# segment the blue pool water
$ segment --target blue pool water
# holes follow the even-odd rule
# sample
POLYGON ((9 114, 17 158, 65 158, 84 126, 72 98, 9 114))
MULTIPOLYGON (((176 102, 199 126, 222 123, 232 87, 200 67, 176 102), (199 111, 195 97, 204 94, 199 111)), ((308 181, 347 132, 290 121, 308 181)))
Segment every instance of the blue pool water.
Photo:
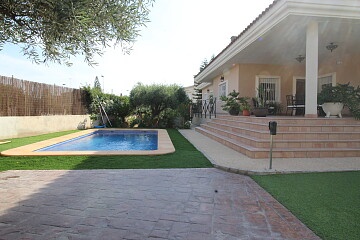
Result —
POLYGON ((38 151, 120 151, 143 150, 158 150, 158 136, 157 131, 123 131, 119 130, 109 131, 103 131, 99 130, 92 133, 88 134, 53 145, 37 150, 38 151))

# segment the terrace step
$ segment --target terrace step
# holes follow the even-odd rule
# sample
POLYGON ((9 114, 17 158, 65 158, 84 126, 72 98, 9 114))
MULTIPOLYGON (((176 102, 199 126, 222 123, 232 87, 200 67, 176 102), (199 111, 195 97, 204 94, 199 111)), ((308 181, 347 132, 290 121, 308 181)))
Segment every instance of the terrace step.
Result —
POLYGON ((293 158, 297 157, 301 158, 330 157, 360 157, 360 122, 352 119, 299 118, 283 117, 269 117, 265 118, 228 116, 224 115, 214 119, 196 128, 197 131, 227 146, 252 158, 267 158, 269 154, 270 142, 270 137, 268 127, 268 121, 278 121, 278 127, 277 135, 273 137, 274 141, 273 150, 273 157, 284 158, 293 158))
MULTIPOLYGON (((298 127, 304 129, 304 131, 294 130, 291 128, 286 128, 278 124, 277 133, 277 139, 288 140, 339 140, 360 139, 360 130, 357 132, 355 128, 353 131, 331 131, 331 129, 319 131, 310 131, 305 127, 298 127)), ((225 123, 218 123, 216 120, 200 126, 205 127, 212 127, 215 129, 219 129, 228 131, 232 133, 241 135, 245 135, 259 139, 263 139, 267 140, 269 138, 269 134, 268 125, 261 125, 261 127, 254 127, 254 125, 247 124, 241 127, 239 127, 232 125, 228 125, 225 123)), ((255 124, 258 126, 260 124, 255 124)))
POLYGON ((262 123, 270 121, 276 121, 281 125, 285 124, 302 125, 322 125, 320 126, 327 125, 355 125, 360 126, 360 121, 352 118, 310 118, 300 117, 278 116, 262 117, 244 116, 219 115, 217 118, 213 118, 212 120, 216 120, 223 119, 238 121, 245 122, 258 123, 262 123))
MULTIPOLYGON (((345 148, 355 148, 360 149, 360 138, 350 141, 347 138, 349 133, 345 134, 319 133, 314 133, 315 137, 311 138, 312 134, 304 139, 300 138, 301 139, 297 138, 299 134, 294 134, 286 133, 284 134, 278 133, 273 137, 274 141, 273 147, 278 148, 345 148), (335 137, 339 135, 346 140, 343 140, 335 137), (330 138, 327 136, 330 135, 330 138)), ((221 128, 214 127, 210 125, 202 124, 201 127, 209 131, 217 134, 234 140, 238 142, 246 144, 253 147, 260 148, 269 148, 270 146, 269 137, 270 139, 269 132, 255 132, 262 136, 260 137, 244 133, 240 133, 235 131, 229 131, 226 126, 221 128)), ((360 136, 360 133, 357 135, 360 136)))
MULTIPOLYGON (((279 119, 274 118, 272 121, 277 121, 278 125, 278 131, 305 132, 360 132, 360 124, 352 123, 340 124, 335 121, 330 122, 326 121, 322 124, 318 121, 310 123, 303 123, 303 120, 299 123, 293 123, 293 121, 286 121, 279 119)), ((247 127, 251 123, 252 129, 267 130, 268 124, 268 117, 265 123, 263 118, 262 121, 254 121, 256 122, 248 121, 242 121, 224 118, 220 118, 212 119, 211 123, 213 124, 217 123, 236 127, 247 127)))

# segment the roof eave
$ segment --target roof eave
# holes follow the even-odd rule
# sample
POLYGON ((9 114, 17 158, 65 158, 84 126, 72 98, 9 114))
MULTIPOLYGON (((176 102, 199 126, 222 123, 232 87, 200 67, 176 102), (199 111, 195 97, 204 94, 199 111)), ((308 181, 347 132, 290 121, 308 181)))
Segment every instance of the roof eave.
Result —
POLYGON ((333 5, 324 4, 323 0, 311 0, 313 1, 306 0, 300 1, 292 0, 276 0, 257 18, 232 42, 223 50, 200 72, 194 77, 195 82, 211 82, 212 78, 216 77, 218 69, 226 65, 227 62, 238 54, 253 42, 258 40, 263 35, 270 30, 289 15, 298 15, 318 17, 333 17, 355 19, 360 19, 360 3, 353 0, 347 1, 348 5, 344 1, 338 0, 332 1, 333 5), (357 3, 355 4, 350 4, 350 2, 357 3))

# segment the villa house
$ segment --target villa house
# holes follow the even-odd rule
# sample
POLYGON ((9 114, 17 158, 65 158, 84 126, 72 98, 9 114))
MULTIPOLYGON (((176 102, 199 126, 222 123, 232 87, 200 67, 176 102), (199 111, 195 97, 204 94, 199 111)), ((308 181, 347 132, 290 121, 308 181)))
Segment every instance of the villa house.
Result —
POLYGON ((195 92, 194 91, 194 87, 193 85, 191 86, 184 87, 184 89, 189 99, 193 99, 193 96, 195 92))
MULTIPOLYGON (((302 131, 317 133, 321 131, 332 131, 346 120, 339 120, 318 118, 318 112, 317 95, 325 84, 349 83, 354 86, 360 86, 360 0, 276 0, 264 11, 242 32, 237 36, 231 38, 231 42, 200 72, 195 77, 195 82, 199 83, 198 88, 202 90, 204 101, 211 96, 217 98, 216 112, 222 114, 220 96, 225 96, 233 90, 240 92, 240 96, 256 97, 259 86, 266 89, 267 100, 279 102, 286 108, 286 95, 303 96, 305 111, 301 120, 310 119, 305 125, 316 125, 321 119, 321 124, 328 123, 330 130, 320 129, 308 129, 302 128, 302 131)), ((287 153, 280 152, 278 157, 291 157, 360 156, 360 127, 359 122, 352 119, 345 123, 351 126, 345 131, 358 133, 350 138, 358 144, 354 145, 341 140, 341 151, 345 154, 329 153, 321 150, 319 154, 307 151, 296 154, 289 154, 299 148, 310 149, 309 144, 304 145, 304 140, 313 138, 308 135, 302 139, 296 138, 292 139, 281 136, 279 140, 293 140, 293 145, 282 146, 277 148, 288 149, 287 153)), ((267 145, 259 146, 240 139, 236 140, 242 144, 234 142, 238 137, 228 135, 236 131, 232 128, 225 130, 226 134, 203 127, 200 131, 238 150, 252 157, 263 157, 267 154, 248 153, 250 148, 266 149, 267 145)), ((330 140, 342 139, 342 135, 327 136, 321 138, 321 148, 317 140, 313 148, 331 149, 336 144, 330 140)), ((300 122, 283 122, 283 126, 299 126, 300 122)), ((251 121, 261 121, 265 125, 269 119, 265 120, 255 120, 251 121)), ((255 125, 248 128, 255 129, 255 125)), ((255 138, 252 134, 250 138, 255 138)), ((242 136, 243 132, 238 134, 242 136)))
POLYGON ((305 116, 317 117, 317 94, 321 89, 321 85, 326 84, 346 83, 350 82, 354 85, 360 85, 360 0, 276 0, 239 35, 232 38, 231 43, 220 53, 199 73, 195 77, 196 82, 201 83, 199 87, 203 93, 203 99, 208 98, 210 94, 217 98, 222 95, 226 95, 233 90, 239 91, 241 96, 256 96, 256 90, 260 83, 266 83, 269 87, 273 100, 286 104, 285 96, 289 94, 306 95, 305 108, 305 116))

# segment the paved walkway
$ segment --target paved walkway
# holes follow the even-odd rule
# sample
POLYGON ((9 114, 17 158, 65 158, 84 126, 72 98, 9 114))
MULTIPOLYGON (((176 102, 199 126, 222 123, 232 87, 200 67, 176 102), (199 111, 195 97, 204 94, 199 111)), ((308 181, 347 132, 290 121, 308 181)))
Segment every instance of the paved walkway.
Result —
POLYGON ((223 170, 237 173, 252 174, 282 173, 299 172, 317 172, 340 171, 345 171, 360 170, 360 158, 356 157, 346 158, 286 158, 281 159, 279 158, 274 158, 272 164, 272 170, 269 169, 269 159, 252 159, 217 142, 193 130, 180 130, 180 133, 185 137, 200 151, 214 164, 214 166, 223 170))
POLYGON ((173 169, 151 170, 99 170, 77 171, 12 171, 0 172, 0 239, 115 239, 183 239, 206 240, 265 239, 319 239, 309 229, 247 176, 225 172, 212 167, 211 169, 173 169))

